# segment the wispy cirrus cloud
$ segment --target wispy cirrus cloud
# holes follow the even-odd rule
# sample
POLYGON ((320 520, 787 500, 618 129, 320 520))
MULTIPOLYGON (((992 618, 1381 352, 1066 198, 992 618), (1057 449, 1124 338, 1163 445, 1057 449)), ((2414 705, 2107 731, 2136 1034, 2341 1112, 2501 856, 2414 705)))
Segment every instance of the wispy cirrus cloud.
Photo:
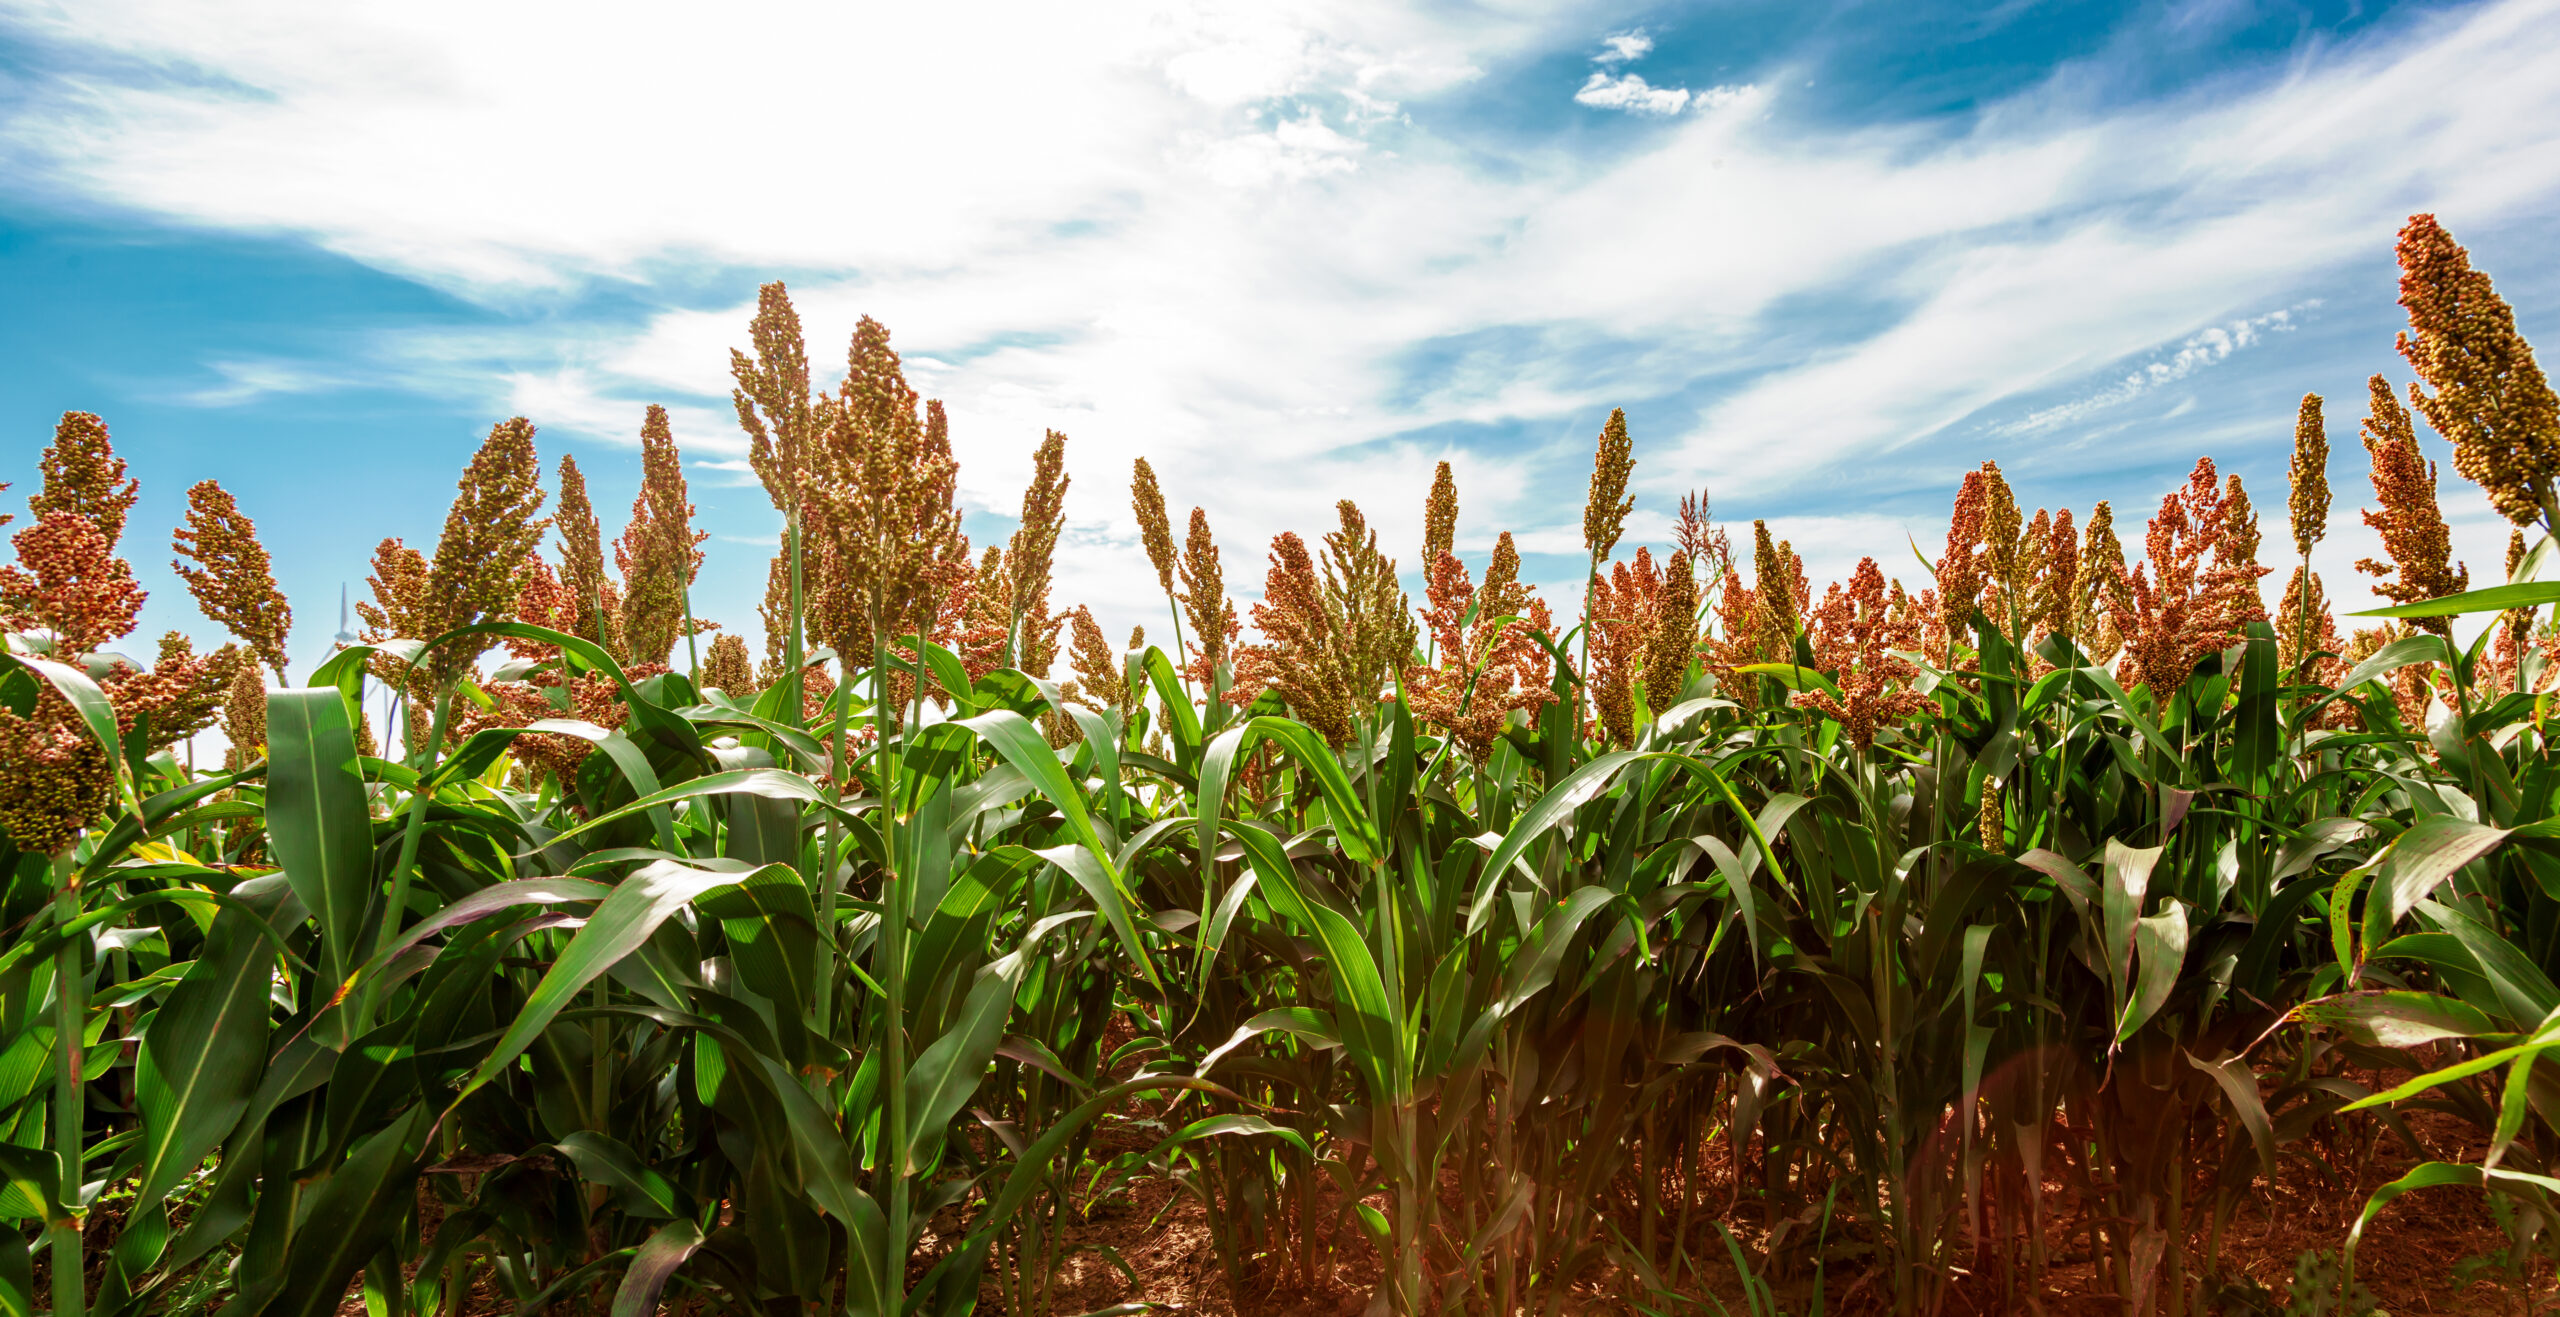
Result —
POLYGON ((2080 421, 2107 408, 2120 406, 2158 388, 2187 378, 2199 370, 2223 363, 2236 353, 2256 345, 2267 335, 2293 331, 2296 316, 2321 304, 2316 297, 2299 305, 2204 328, 2104 388, 2062 404, 2039 409, 1998 428, 2008 434, 2046 433, 2080 421))

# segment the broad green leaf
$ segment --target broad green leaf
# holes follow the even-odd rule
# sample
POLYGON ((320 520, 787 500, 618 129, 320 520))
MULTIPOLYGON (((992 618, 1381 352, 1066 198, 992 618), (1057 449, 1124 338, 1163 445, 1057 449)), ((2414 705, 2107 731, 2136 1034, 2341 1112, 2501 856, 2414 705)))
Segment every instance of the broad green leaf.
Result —
POLYGON ((2309 1002, 2295 1009, 2294 1017, 2313 1023, 2345 1029, 2379 1046, 2405 1048, 2451 1038, 2470 1038, 2499 1031, 2488 1015, 2454 997, 2403 990, 2350 992, 2309 1002))
POLYGON ((980 1086, 1002 1040, 1017 983, 1007 975, 989 973, 973 985, 957 1017, 945 1033, 916 1056, 906 1075, 907 1110, 912 1124, 908 1160, 911 1171, 930 1164, 948 1126, 980 1086))
MULTIPOLYGON (((168 1193, 230 1135, 258 1086, 267 1053, 269 998, 276 961, 264 935, 246 925, 261 918, 253 910, 227 906, 216 918, 204 952, 162 1004, 144 1035, 136 1075, 136 1102, 142 1118, 141 1179, 131 1212, 154 1213, 168 1193)), ((233 893, 257 905, 276 906, 284 894, 281 879, 261 878, 241 884, 233 893)))
POLYGON ((1352 1059, 1375 1086, 1375 1101, 1401 1101, 1410 1089, 1409 1052, 1401 1030, 1401 1012, 1394 1006, 1373 954, 1359 930, 1343 914, 1309 897, 1276 837, 1250 827, 1231 830, 1257 873, 1262 891, 1278 911, 1316 934, 1328 976, 1347 1020, 1338 1015, 1352 1059))
POLYGON ((706 1241, 701 1228, 691 1220, 678 1220, 658 1228, 634 1256, 614 1294, 609 1317, 648 1317, 657 1311, 658 1297, 668 1280, 706 1241))
POLYGON ((581 1178, 626 1195, 631 1208, 637 1215, 662 1219, 684 1217, 693 1210, 690 1196, 646 1164, 627 1146, 605 1133, 582 1129, 561 1138, 556 1145, 575 1166, 581 1178))
POLYGON ((1581 807, 1608 789, 1623 768, 1649 756, 1637 751, 1614 751, 1591 760, 1551 789, 1517 821, 1492 850, 1469 909, 1466 927, 1470 936, 1481 930, 1511 867, 1536 840, 1571 817, 1581 807))
POLYGON ((294 1232, 277 1288, 248 1310, 252 1317, 334 1317, 349 1281, 388 1240, 396 1223, 413 1205, 413 1187, 432 1114, 425 1107, 417 1107, 351 1149, 345 1160, 330 1171, 312 1196, 304 1227, 294 1232))
POLYGON ((2560 602, 2560 582, 2527 582, 2488 587, 2403 605, 2354 612, 2348 616, 2390 618, 2429 618, 2533 607, 2560 602))
POLYGON ((2188 1051, 2183 1053, 2189 1064, 2211 1076, 2221 1088, 2250 1136, 2258 1156, 2261 1172, 2272 1185, 2279 1171, 2272 1122, 2260 1097, 2257 1076, 2239 1055, 2208 1063, 2188 1051))
POLYGON ((753 768, 712 773, 684 781, 599 815, 554 837, 554 844, 565 843, 612 822, 678 801, 717 795, 746 794, 773 799, 798 800, 832 810, 822 789, 799 775, 772 768, 753 768))
POLYGON ((269 771, 266 798, 268 833, 276 860, 321 931, 320 965, 330 983, 343 983, 363 958, 364 918, 373 887, 373 825, 364 784, 356 768, 357 750, 345 702, 333 687, 269 691, 267 701, 269 771))
POLYGON ((2159 913, 2139 920, 2134 933, 2136 992, 2115 1034, 2118 1044, 2126 1040, 2163 1007, 2179 983, 2189 937, 2186 907, 2176 900, 2168 900, 2159 913))
POLYGON ((542 978, 489 1055, 480 1064, 455 1100, 457 1104, 512 1063, 576 996, 617 962, 640 948, 663 922, 688 903, 720 887, 735 885, 752 876, 690 868, 670 861, 658 861, 632 873, 612 889, 542 978))
POLYGON ((2464 865, 2495 848, 2508 834, 2506 830, 2472 823, 2448 814, 2435 814, 2419 821, 2393 842, 2383 853, 2377 894, 2387 894, 2390 923, 2395 924, 2421 900, 2429 898, 2464 865))

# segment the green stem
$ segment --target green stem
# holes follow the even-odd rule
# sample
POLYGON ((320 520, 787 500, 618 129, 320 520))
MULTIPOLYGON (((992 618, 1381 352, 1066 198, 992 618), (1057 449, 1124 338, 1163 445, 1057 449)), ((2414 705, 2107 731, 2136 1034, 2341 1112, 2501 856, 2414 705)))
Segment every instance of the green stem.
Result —
MULTIPOLYGON (((373 946, 384 947, 398 936, 426 827, 426 817, 433 793, 426 786, 428 775, 449 727, 453 691, 449 685, 438 692, 427 746, 418 763, 419 782, 410 798, 401 846, 393 871, 389 896, 373 946)), ((348 1037, 358 1036, 371 1026, 378 1003, 375 978, 360 985, 355 1016, 348 1037)), ((363 964, 363 958, 350 948, 346 963, 363 964)))
MULTIPOLYGON (((840 822, 832 809, 827 815, 819 860, 812 878, 818 889, 819 936, 815 950, 816 962, 813 983, 813 1017, 822 1036, 831 1036, 833 1021, 833 993, 839 932, 837 920, 840 891, 835 878, 840 822)), ((840 681, 831 700, 831 723, 833 727, 833 756, 825 792, 830 806, 841 806, 841 783, 849 768, 846 707, 851 681, 840 681)))
MULTIPOLYGON (((803 552, 796 500, 786 516, 786 550, 789 561, 788 608, 789 618, 785 641, 785 673, 783 679, 788 691, 785 709, 779 711, 779 720, 788 726, 800 727, 803 722, 805 684, 803 678, 804 647, 802 619, 803 605, 803 552)), ((839 660, 839 675, 844 677, 843 664, 839 660)))
POLYGON ((699 686, 701 667, 698 646, 695 633, 694 620, 690 605, 690 569, 682 591, 683 623, 689 663, 688 676, 699 686))
POLYGON ((1191 691, 1187 673, 1188 659, 1187 646, 1182 626, 1182 616, 1179 602, 1172 594, 1168 594, 1169 609, 1171 613, 1176 643, 1174 662, 1178 678, 1186 694, 1191 691))
MULTIPOLYGON (((81 1317, 85 1304, 85 1258, 80 1222, 85 1112, 82 1046, 86 999, 79 947, 87 935, 68 936, 56 953, 56 1039, 54 1113, 56 1152, 60 1162, 62 1219, 50 1228, 50 1264, 56 1317, 81 1317)), ((56 884, 54 901, 57 924, 66 927, 80 914, 80 885, 69 847, 53 856, 56 884)))
POLYGON ((905 1266, 911 1206, 906 1160, 909 1141, 905 1088, 907 1065, 905 1030, 907 889, 899 874, 896 798, 899 758, 893 747, 885 636, 875 619, 873 630, 873 670, 877 694, 873 707, 885 862, 880 896, 881 919, 878 945, 885 1002, 882 1032, 884 1105, 880 1167, 888 1222, 881 1273, 888 1290, 881 1311, 903 1312, 905 1266))

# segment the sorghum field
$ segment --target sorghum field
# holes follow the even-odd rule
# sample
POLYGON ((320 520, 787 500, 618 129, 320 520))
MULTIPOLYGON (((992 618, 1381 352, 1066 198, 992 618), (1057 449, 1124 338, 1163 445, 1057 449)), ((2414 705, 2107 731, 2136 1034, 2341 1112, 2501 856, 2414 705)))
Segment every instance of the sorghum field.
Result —
POLYGON ((1479 575, 1450 551, 1462 501, 1443 465, 1421 545, 1383 545, 1350 501, 1322 533, 1276 539, 1247 617, 1205 516, 1181 526, 1143 461, 1130 493, 1168 611, 1126 643, 1051 595, 1069 444, 1050 434, 1010 542, 974 550, 962 533, 944 412, 906 387, 886 329, 863 322, 840 384, 817 387, 786 290, 770 284, 733 360, 738 418, 786 531, 772 565, 761 648, 691 623, 699 547, 664 412, 643 422, 645 485, 611 554, 575 463, 546 472, 524 419, 491 430, 431 551, 385 540, 373 559, 364 641, 288 673, 288 614, 250 520, 215 483, 196 486, 173 546, 194 598, 238 643, 132 657, 131 480, 96 415, 64 416, 0 577, 0 1173, 0 1314, 1053 1313, 1162 1301, 1241 1312, 2360 1312, 2391 1275, 2395 1306, 2531 1310, 2560 1238, 2560 938, 2560 753, 2546 727, 2559 677, 2560 414, 2505 304, 2431 216, 2401 234, 2404 380, 2373 376, 2350 493, 2388 555, 2359 565, 2393 606, 2344 634, 2307 562, 2332 513, 2323 399, 2302 400, 2288 494, 2292 542, 2263 543, 2250 494, 2206 460, 2154 509, 2023 510, 1995 465, 1965 475, 1935 565, 1888 580, 1897 545, 1817 590, 1787 544, 1684 503, 1672 551, 1619 553, 1634 462, 1623 415, 1599 435, 1585 513, 1587 602, 1563 611, 1524 585, 1507 535, 1479 575), (2500 582, 2452 565, 2439 499, 2479 489, 2517 527, 2500 582), (235 748, 217 765, 172 750, 219 721, 235 748), (2448 441, 2462 485, 2442 491, 2418 424, 2448 441))

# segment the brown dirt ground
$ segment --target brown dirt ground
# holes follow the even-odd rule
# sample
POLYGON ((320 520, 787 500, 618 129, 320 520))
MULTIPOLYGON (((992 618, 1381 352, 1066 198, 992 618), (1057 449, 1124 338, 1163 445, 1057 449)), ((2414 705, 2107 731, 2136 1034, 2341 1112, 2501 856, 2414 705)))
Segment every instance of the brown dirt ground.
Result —
MULTIPOLYGON (((1339 1260, 1312 1290, 1248 1280, 1248 1293, 1231 1293, 1198 1202, 1161 1179, 1145 1178, 1090 1203, 1068 1223, 1055 1277, 1052 1313, 1081 1315, 1131 1303, 1206 1317, 1357 1317, 1365 1308, 1379 1272, 1367 1246, 1356 1240, 1340 1241, 1339 1260), (1110 1258, 1115 1254, 1137 1276, 1134 1285, 1110 1258)), ((2560 1285, 2543 1271, 2523 1294, 2494 1270, 2464 1287, 2457 1284, 2455 1265, 2503 1249, 2504 1238, 2478 1192, 2447 1188, 2404 1195, 2366 1230, 2358 1255, 2358 1279, 2390 1314, 2467 1313, 2481 1317, 2541 1311, 2560 1300, 2560 1285)), ((2395 1138, 2383 1135, 2368 1147, 2286 1157, 2286 1174, 2271 1186, 2260 1178, 2228 1226, 2223 1245, 2226 1279, 2243 1277, 2261 1287, 2279 1313, 2298 1257, 2309 1250, 2336 1250, 2371 1190, 2403 1173, 2417 1158, 2395 1138)), ((2053 1267, 2038 1302, 2003 1304, 1989 1278, 1957 1275, 1944 1313, 2036 1312, 2056 1317, 2120 1313, 2121 1301, 2098 1291, 2094 1264, 2085 1259, 2053 1267)), ((1638 1311, 1632 1278, 1608 1266, 1583 1277, 1561 1309, 1565 1317, 1638 1311)), ((2407 1122, 2431 1158, 2476 1161, 2484 1142, 2479 1130, 2451 1116, 2415 1112, 2407 1122)), ((1824 1292, 1827 1313, 1848 1317, 1889 1308, 1889 1295, 1852 1263, 1835 1263, 1824 1292)), ((1737 1315, 1752 1312, 1742 1286, 1710 1224, 1699 1223, 1701 1268, 1714 1303, 1737 1315)), ((512 1309, 478 1276, 463 1317, 495 1317, 512 1309)), ((1783 1312, 1807 1313, 1815 1288, 1808 1277, 1775 1286, 1783 1312)), ((1147 1144, 1141 1135, 1103 1135, 1096 1155, 1106 1157, 1147 1144)), ((112 1240, 116 1224, 103 1212, 91 1218, 91 1247, 102 1251, 112 1240)), ((1734 1222, 1734 1232, 1753 1255, 1766 1233, 1752 1222, 1734 1222)), ((421 1186, 422 1222, 430 1233, 442 1209, 421 1186)), ((980 1312, 1001 1313, 999 1291, 991 1282, 982 1292, 980 1312)), ((339 1317, 361 1317, 366 1311, 352 1286, 339 1317)), ((47 1292, 42 1256, 36 1266, 37 1294, 47 1292)), ((2057 1241, 2072 1228, 2067 1217, 2052 1228, 2057 1241)), ((2066 1186, 2056 1179, 2047 1190, 2059 1202, 2066 1186)), ((2236 1304, 2218 1310, 2242 1314, 2260 1310, 2236 1304)), ((2201 1224, 2191 1257, 2202 1256, 2201 1224)), ((1714 1305, 1696 1303, 1683 1311, 1712 1311, 1714 1305)), ((552 1311, 580 1312, 575 1302, 552 1311)))

